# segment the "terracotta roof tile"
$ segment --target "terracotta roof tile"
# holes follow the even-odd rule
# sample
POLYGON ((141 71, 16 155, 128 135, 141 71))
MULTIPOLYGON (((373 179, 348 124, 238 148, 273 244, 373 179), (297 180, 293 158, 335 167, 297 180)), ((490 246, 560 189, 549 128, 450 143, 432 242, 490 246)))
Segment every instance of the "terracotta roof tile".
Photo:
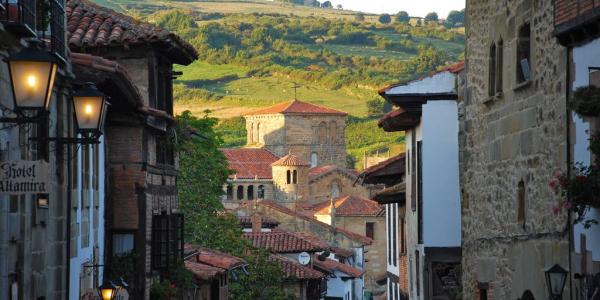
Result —
POLYGON ((325 274, 322 273, 307 266, 304 266, 293 260, 279 255, 270 255, 269 259, 274 262, 278 263, 287 278, 308 279, 320 279, 325 277, 325 274))
POLYGON ((328 258, 323 261, 316 259, 313 262, 314 266, 328 273, 332 274, 336 271, 338 271, 346 274, 350 277, 358 278, 362 276, 365 272, 365 271, 337 261, 328 258))
POLYGON ((271 164, 280 159, 268 150, 262 149, 238 148, 240 149, 220 149, 227 159, 229 164, 229 168, 235 172, 235 174, 230 176, 230 178, 236 177, 242 179, 253 179, 257 177, 259 179, 272 179, 272 171, 271 164))
POLYGON ((247 116, 256 115, 281 114, 322 114, 333 115, 346 116, 347 113, 329 108, 320 106, 313 104, 297 100, 291 100, 291 101, 279 103, 267 108, 251 112, 247 114, 247 116))
MULTIPOLYGON (((335 216, 382 216, 384 212, 383 208, 375 201, 356 196, 343 196, 334 200, 335 206, 335 216)), ((316 215, 331 215, 331 204, 329 200, 315 205, 310 208, 314 213, 316 215)))
POLYGON ((240 258, 230 255, 226 253, 215 250, 210 249, 200 246, 186 244, 185 249, 186 253, 190 256, 189 261, 205 264, 210 266, 228 270, 241 266, 246 265, 245 261, 240 258))
POLYGON ((270 232, 244 233, 243 236, 251 241, 254 246, 257 247, 264 248, 276 253, 287 253, 314 252, 324 251, 329 248, 327 244, 315 237, 313 238, 307 238, 305 235, 279 229, 274 229, 270 232))
POLYGON ((208 281, 213 279, 217 276, 228 272, 224 269, 220 268, 211 266, 201 263, 193 261, 185 261, 185 267, 194 274, 195 278, 199 280, 208 281))
POLYGON ((72 50, 97 47, 102 46, 124 46, 136 44, 151 43, 161 42, 162 43, 168 43, 176 52, 172 53, 171 57, 173 61, 181 64, 188 64, 197 59, 198 55, 194 47, 175 34, 161 28, 145 22, 141 22, 129 16, 114 11, 108 8, 100 6, 86 0, 68 0, 65 8, 67 20, 67 37, 69 46, 72 50))
POLYGON ((372 239, 363 235, 355 233, 351 231, 336 227, 335 228, 328 224, 320 221, 314 218, 299 212, 297 212, 286 207, 280 205, 270 200, 261 200, 256 202, 258 204, 278 211, 285 214, 305 220, 311 222, 316 225, 326 228, 328 230, 335 230, 335 232, 339 233, 353 240, 361 243, 364 245, 369 245, 372 243, 372 239))
POLYGON ((342 168, 336 165, 321 165, 323 166, 318 166, 310 169, 309 172, 309 181, 313 181, 318 179, 322 177, 335 171, 338 171, 348 176, 352 179, 356 179, 356 175, 355 171, 350 169, 342 168))
POLYGON ((355 253, 351 250, 343 248, 336 247, 332 247, 331 250, 331 252, 335 253, 337 255, 346 258, 352 257, 354 254, 355 253))
POLYGON ((292 154, 288 154, 270 165, 273 166, 309 166, 311 165, 307 162, 296 156, 292 154))

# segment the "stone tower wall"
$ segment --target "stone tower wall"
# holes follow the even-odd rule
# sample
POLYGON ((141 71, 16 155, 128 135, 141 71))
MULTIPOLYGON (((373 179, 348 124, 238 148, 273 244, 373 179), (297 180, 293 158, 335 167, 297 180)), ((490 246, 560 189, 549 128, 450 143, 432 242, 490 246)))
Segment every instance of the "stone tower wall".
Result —
POLYGON ((291 153, 310 163, 312 153, 316 153, 318 158, 318 165, 334 164, 346 168, 346 152, 344 132, 345 128, 345 117, 336 115, 286 114, 246 116, 247 140, 247 147, 260 147, 268 149, 276 155, 281 157, 291 153))
MULTIPOLYGON (((542 269, 556 263, 568 269, 568 235, 565 230, 566 214, 554 215, 550 207, 557 199, 547 185, 555 170, 566 168, 566 121, 565 95, 567 51, 558 45, 553 35, 553 10, 552 1, 467 0, 467 80, 465 97, 461 98, 460 125, 463 261, 463 299, 476 299, 480 286, 490 286, 489 294, 498 299, 518 299, 527 290, 531 291, 536 299, 548 299, 542 269), (531 81, 517 84, 517 36, 520 26, 528 21, 531 25, 531 81), (491 43, 503 39, 503 53, 502 92, 490 98, 488 90, 488 69, 491 43), (519 184, 522 180, 524 188, 525 218, 522 222, 518 216, 519 184)), ((567 282, 565 295, 569 295, 567 282)))
POLYGON ((279 203, 286 206, 296 204, 300 204, 304 201, 307 201, 309 196, 308 177, 308 166, 295 166, 291 167, 283 166, 273 166, 273 182, 275 199, 274 200, 279 203), (287 172, 288 170, 292 172, 296 170, 298 179, 297 184, 292 183, 288 184, 287 181, 287 172))

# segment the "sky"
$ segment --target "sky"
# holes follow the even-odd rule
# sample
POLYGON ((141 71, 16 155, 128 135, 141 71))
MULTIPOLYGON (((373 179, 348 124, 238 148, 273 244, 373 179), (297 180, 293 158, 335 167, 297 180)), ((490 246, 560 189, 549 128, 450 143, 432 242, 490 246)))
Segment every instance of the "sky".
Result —
POLYGON ((407 11, 412 16, 418 16, 423 17, 428 13, 433 11, 437 12, 440 18, 446 18, 450 10, 459 10, 465 8, 465 0, 331 0, 334 7, 339 4, 342 4, 343 8, 346 9, 380 14, 383 13, 394 14, 400 11, 407 11))

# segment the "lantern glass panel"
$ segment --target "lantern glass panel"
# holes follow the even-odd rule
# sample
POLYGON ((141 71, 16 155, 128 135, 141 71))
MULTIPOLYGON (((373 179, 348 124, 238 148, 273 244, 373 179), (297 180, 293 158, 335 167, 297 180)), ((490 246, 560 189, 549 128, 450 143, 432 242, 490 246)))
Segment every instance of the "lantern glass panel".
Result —
POLYGON ((556 272, 557 273, 551 273, 548 275, 549 277, 552 295, 561 295, 562 289, 564 285, 566 277, 564 273, 560 273, 556 272))
POLYGON ((51 90, 54 84, 55 75, 58 66, 55 62, 17 60, 9 61, 16 108, 25 109, 43 109, 47 110, 50 102, 51 90))
POLYGON ((74 101, 75 111, 78 128, 85 131, 93 130, 97 130, 102 116, 102 111, 104 107, 103 98, 105 97, 99 96, 74 96, 74 101))
POLYGON ((113 298, 114 289, 112 288, 105 288, 101 290, 101 295, 103 300, 112 300, 113 298))

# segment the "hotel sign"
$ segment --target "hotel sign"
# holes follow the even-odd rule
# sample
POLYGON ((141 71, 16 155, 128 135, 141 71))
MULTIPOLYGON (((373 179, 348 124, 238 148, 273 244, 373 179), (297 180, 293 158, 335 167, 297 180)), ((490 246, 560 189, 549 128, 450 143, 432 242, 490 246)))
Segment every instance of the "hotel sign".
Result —
POLYGON ((28 161, 20 160, 18 161, 10 161, 0 162, 0 194, 17 195, 31 194, 48 193, 49 189, 49 172, 50 168, 48 163, 44 161, 28 161))

